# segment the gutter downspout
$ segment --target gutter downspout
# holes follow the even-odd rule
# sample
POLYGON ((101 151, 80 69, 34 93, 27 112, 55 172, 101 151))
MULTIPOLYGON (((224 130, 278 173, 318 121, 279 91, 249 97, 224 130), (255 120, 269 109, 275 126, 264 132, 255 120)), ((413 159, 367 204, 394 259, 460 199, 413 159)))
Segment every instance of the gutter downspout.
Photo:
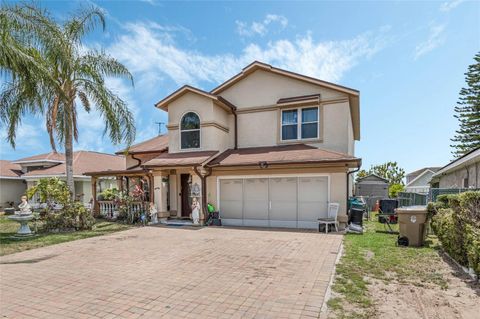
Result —
POLYGON ((232 109, 232 110, 234 117, 234 149, 237 150, 238 148, 238 131, 237 126, 238 128, 238 122, 236 109, 232 109))
POLYGON ((347 213, 348 215, 348 208, 349 190, 349 179, 350 175, 354 173, 359 171, 361 167, 361 162, 358 164, 360 164, 356 169, 352 171, 348 171, 346 177, 346 199, 347 213))
POLYGON ((197 168, 201 166, 201 165, 197 166, 194 166, 193 168, 197 176, 201 179, 202 195, 202 208, 204 215, 204 222, 205 222, 208 215, 207 200, 207 193, 206 178, 211 175, 212 171, 211 168, 207 168, 205 167, 203 168, 207 170, 207 175, 202 175, 197 168))
POLYGON ((133 166, 128 168, 129 169, 133 169, 139 167, 142 163, 141 159, 137 158, 134 157, 134 154, 130 154, 132 159, 136 160, 137 162, 137 164, 133 166))

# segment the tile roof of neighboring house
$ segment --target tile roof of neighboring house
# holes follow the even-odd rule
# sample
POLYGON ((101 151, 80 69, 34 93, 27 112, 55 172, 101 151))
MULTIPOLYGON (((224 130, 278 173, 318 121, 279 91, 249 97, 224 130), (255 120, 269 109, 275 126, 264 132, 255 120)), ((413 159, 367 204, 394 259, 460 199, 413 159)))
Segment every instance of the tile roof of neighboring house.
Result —
POLYGON ((0 178, 19 178, 21 175, 21 166, 17 164, 12 163, 11 161, 5 160, 0 160, 0 178))
POLYGON ((259 165, 261 161, 270 164, 293 164, 324 163, 347 162, 356 162, 360 165, 361 159, 345 154, 337 152, 325 150, 302 144, 295 144, 293 145, 261 147, 243 148, 237 150, 231 149, 224 152, 209 162, 207 166, 240 166, 259 165))
MULTIPOLYGON (((110 169, 113 170, 120 170, 125 169, 125 158, 121 156, 103 153, 88 151, 76 151, 73 155, 73 175, 82 175, 86 172, 98 171, 102 171, 110 169)), ((56 175, 63 176, 65 175, 66 167, 65 163, 63 163, 47 168, 34 170, 24 174, 22 176, 26 177, 39 176, 52 176, 56 175)))
POLYGON ((124 154, 127 150, 129 154, 148 153, 162 152, 168 150, 168 135, 166 134, 164 135, 160 135, 155 137, 133 145, 127 149, 120 151, 116 152, 116 154, 124 154))
POLYGON ((213 156, 219 152, 217 151, 196 151, 194 152, 166 153, 164 153, 149 161, 148 161, 142 165, 147 166, 154 166, 167 167, 186 166, 199 165, 203 163, 209 159, 213 156))
POLYGON ((426 167, 422 168, 407 174, 406 176, 408 177, 412 177, 417 176, 424 172, 426 170, 430 170, 434 172, 434 173, 438 171, 441 167, 426 167))
POLYGON ((12 162, 14 163, 18 163, 37 162, 42 162, 49 161, 58 162, 62 162, 66 159, 65 158, 63 153, 53 152, 49 152, 51 153, 46 153, 18 159, 12 162))

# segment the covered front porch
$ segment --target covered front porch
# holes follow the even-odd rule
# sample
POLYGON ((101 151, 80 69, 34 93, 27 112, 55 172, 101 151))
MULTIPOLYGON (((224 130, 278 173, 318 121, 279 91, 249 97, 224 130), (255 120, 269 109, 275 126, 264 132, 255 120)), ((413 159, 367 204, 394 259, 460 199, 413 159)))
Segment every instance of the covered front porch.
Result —
POLYGON ((205 173, 203 169, 192 166, 183 166, 179 167, 151 167, 147 169, 137 170, 110 171, 89 173, 92 177, 91 182, 94 214, 109 219, 116 219, 124 206, 128 205, 127 210, 132 213, 148 213, 149 217, 152 212, 152 203, 159 222, 166 222, 170 220, 177 220, 192 221, 192 205, 196 200, 199 213, 199 224, 203 224, 206 215, 202 213, 203 202, 202 197, 202 172, 205 173), (127 202, 119 200, 122 194, 132 199, 127 202))

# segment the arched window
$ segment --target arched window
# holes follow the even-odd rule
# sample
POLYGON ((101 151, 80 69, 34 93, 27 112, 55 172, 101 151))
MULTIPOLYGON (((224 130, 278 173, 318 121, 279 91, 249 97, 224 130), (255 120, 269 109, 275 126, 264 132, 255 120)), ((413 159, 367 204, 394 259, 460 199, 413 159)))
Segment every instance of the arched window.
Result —
POLYGON ((181 143, 181 149, 196 149, 200 148, 200 120, 197 114, 193 112, 188 112, 182 117, 180 125, 181 143))

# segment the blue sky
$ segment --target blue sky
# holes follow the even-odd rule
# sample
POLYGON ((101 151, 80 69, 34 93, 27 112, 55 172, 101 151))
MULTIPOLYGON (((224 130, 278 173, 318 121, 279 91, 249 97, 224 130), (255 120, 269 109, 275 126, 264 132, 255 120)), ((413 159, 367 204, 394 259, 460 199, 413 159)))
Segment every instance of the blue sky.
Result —
MULTIPOLYGON (((450 141, 457 126, 453 111, 459 91, 464 84, 464 74, 473 57, 480 49, 480 2, 455 0, 449 1, 412 1, 258 2, 163 2, 152 0, 148 1, 92 1, 107 12, 107 31, 91 33, 84 45, 94 48, 103 48, 126 65, 134 74, 135 88, 129 87, 127 83, 113 79, 108 80, 109 86, 128 102, 136 117, 137 142, 157 135, 158 127, 154 122, 167 122, 167 114, 152 105, 185 83, 209 90, 239 71, 253 60, 259 60, 283 68, 341 84, 361 91, 361 141, 356 143, 356 155, 362 158, 364 168, 387 161, 398 161, 400 166, 409 171, 426 166, 442 166, 452 159, 450 141)), ((14 151, 5 141, 5 129, 0 127, 0 159, 15 159, 50 150, 43 119, 27 116, 18 132, 17 147, 14 151)), ((102 138, 103 124, 97 113, 80 113, 80 141, 75 148, 111 152, 121 149, 121 145, 113 146, 107 138, 102 138)), ((86 2, 71 2, 49 1, 41 3, 60 20, 86 2)))

